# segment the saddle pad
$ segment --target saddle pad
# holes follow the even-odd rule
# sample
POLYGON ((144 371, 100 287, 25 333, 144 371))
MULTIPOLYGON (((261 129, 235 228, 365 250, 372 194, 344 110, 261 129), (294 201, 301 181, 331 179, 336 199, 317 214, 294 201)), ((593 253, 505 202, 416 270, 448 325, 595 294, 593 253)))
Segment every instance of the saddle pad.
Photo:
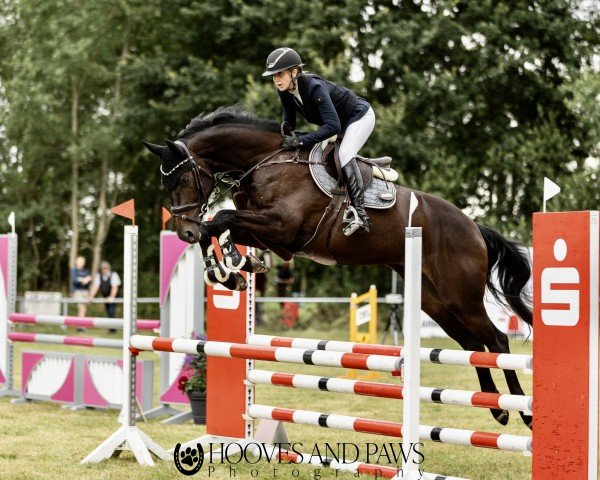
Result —
MULTIPOLYGON (((396 187, 393 183, 387 182, 378 178, 373 178, 371 184, 365 188, 364 195, 364 206, 368 208, 377 209, 386 209, 392 207, 396 202, 396 187)), ((309 169, 314 181, 320 189, 324 193, 329 197, 333 197, 332 190, 338 186, 338 181, 328 173, 325 166, 321 163, 323 152, 322 144, 320 143, 314 146, 310 153, 309 158, 310 162, 309 169)))

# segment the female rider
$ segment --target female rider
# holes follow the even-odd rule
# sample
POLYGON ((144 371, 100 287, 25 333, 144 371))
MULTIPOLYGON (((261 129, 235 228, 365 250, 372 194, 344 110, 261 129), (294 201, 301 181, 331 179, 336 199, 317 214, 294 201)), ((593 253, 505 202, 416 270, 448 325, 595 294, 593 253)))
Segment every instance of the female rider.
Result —
POLYGON ((343 230, 347 236, 358 230, 364 233, 369 233, 369 220, 364 207, 364 191, 362 178, 355 158, 361 148, 366 142, 374 128, 375 122, 375 114, 369 103, 350 90, 313 74, 304 73, 302 69, 303 63, 298 53, 290 48, 278 48, 268 56, 264 76, 272 75, 283 107, 283 115, 282 132, 285 136, 281 148, 288 149, 308 148, 337 134, 343 133, 344 137, 340 145, 339 156, 345 183, 349 194, 351 204, 356 210, 358 221, 343 230), (284 134, 294 130, 296 126, 296 112, 300 113, 308 122, 319 126, 317 131, 298 136, 284 134))

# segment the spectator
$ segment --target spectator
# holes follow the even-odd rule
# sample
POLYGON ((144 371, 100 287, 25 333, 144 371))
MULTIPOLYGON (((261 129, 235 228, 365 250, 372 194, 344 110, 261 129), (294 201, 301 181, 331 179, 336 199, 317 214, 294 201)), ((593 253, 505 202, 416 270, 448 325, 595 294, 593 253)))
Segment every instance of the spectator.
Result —
MULTIPOLYGON (((108 318, 115 318, 116 310, 116 304, 113 302, 116 296, 121 282, 120 278, 117 272, 112 271, 110 263, 106 261, 102 261, 100 265, 100 273, 95 275, 91 290, 88 299, 89 304, 100 290, 102 297, 106 299, 105 308, 108 318)), ((109 329, 109 333, 115 333, 117 329, 109 329)))
MULTIPOLYGON (((92 278, 89 271, 85 266, 86 261, 83 256, 77 256, 75 263, 75 267, 71 268, 70 279, 70 289, 72 298, 77 299, 84 299, 88 297, 89 288, 92 278)), ((86 304, 83 300, 81 303, 77 303, 77 317, 85 317, 86 313, 86 304)))

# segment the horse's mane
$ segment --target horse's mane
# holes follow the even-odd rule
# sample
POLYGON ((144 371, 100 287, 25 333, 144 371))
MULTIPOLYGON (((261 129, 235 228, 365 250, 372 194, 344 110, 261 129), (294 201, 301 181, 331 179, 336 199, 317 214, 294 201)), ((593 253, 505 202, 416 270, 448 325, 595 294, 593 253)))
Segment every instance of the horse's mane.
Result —
POLYGON ((213 126, 225 124, 234 124, 247 126, 266 131, 279 132, 280 126, 275 122, 260 118, 246 111, 239 105, 220 107, 213 112, 206 114, 202 113, 196 117, 178 134, 178 138, 186 139, 198 132, 213 126))

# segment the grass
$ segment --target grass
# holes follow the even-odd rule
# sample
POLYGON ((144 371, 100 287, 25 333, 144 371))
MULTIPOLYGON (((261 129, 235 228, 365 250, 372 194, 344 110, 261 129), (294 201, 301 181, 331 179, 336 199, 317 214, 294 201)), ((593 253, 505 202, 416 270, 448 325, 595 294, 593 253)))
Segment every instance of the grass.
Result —
MULTIPOLYGON (((164 479, 181 478, 172 462, 158 462, 155 468, 141 468, 130 453, 93 465, 79 465, 81 460, 119 427, 116 410, 68 411, 53 403, 31 402, 24 404, 11 404, 9 399, 0 398, 0 479, 164 479)), ((426 442, 423 449, 425 456, 424 471, 479 480, 518 480, 530 478, 531 460, 518 453, 426 442)), ((290 408, 294 408, 400 422, 402 418, 402 401, 265 386, 257 386, 256 403, 290 408)), ((421 403, 422 424, 529 436, 531 432, 523 425, 517 412, 512 412, 508 427, 502 427, 494 421, 487 409, 421 403)), ((367 447, 371 453, 370 461, 375 463, 378 455, 374 451, 382 452, 383 443, 400 443, 401 439, 298 425, 285 425, 290 441, 302 443, 304 448, 298 447, 299 451, 310 452, 316 442, 323 449, 325 444, 351 442, 357 445, 366 460, 367 447)), ((335 472, 331 469, 302 465, 277 465, 276 469, 265 462, 250 466, 242 462, 233 466, 236 480, 265 479, 373 478, 369 476, 335 472)), ((427 386, 474 390, 479 389, 475 372, 472 368, 422 364, 422 383, 427 386)), ((199 437, 204 433, 204 428, 191 423, 175 426, 160 425, 158 418, 139 424, 140 429, 165 448, 172 448, 175 444, 199 437)), ((328 376, 338 376, 342 373, 337 369, 256 362, 256 368, 328 376)), ((21 350, 46 350, 90 353, 89 349, 48 345, 16 344, 15 357, 19 360, 21 350)), ((336 331, 307 330, 293 335, 311 338, 347 338, 346 328, 336 331)), ((454 342, 440 338, 423 341, 424 346, 439 348, 456 348, 454 342)), ((210 478, 231 479, 229 466, 216 463, 210 478)), ((515 353, 531 353, 531 344, 511 340, 511 350, 515 353)), ((142 354, 142 358, 155 360, 155 395, 158 395, 158 356, 151 352, 142 354)), ((501 372, 493 372, 500 391, 508 392, 501 372)), ((531 393, 531 377, 520 374, 525 391, 531 393)), ((93 354, 117 356, 116 350, 94 349, 93 354)), ((15 381, 20 387, 20 359, 15 365, 15 381)), ((51 327, 44 329, 37 327, 36 331, 65 333, 51 327)), ((205 465, 196 478, 209 478, 205 465)), ((397 383, 398 379, 383 375, 382 381, 397 383)), ((384 455, 379 461, 386 463, 384 455)))

